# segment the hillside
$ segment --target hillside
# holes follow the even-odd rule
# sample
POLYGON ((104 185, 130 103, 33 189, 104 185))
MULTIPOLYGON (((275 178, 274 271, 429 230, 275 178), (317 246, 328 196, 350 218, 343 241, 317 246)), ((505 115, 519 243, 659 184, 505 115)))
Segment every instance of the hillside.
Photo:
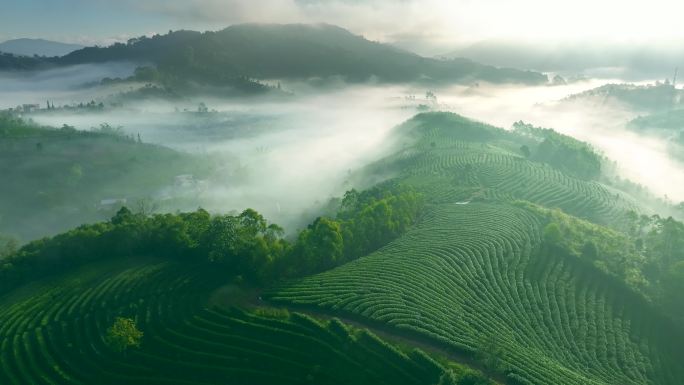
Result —
POLYGON ((155 260, 138 259, 92 265, 48 282, 36 283, 0 300, 0 337, 2 341, 1 384, 21 385, 38 383, 61 384, 128 384, 311 384, 435 384, 442 378, 455 379, 448 384, 472 384, 457 379, 475 379, 487 384, 481 377, 464 369, 455 374, 419 350, 403 352, 366 331, 353 329, 337 320, 320 322, 301 314, 268 309, 255 312, 246 312, 230 307, 216 307, 209 304, 211 293, 225 283, 225 277, 205 268, 155 260), (131 317, 143 333, 143 345, 123 355, 111 350, 106 341, 107 328, 117 317, 131 317))
POLYGON ((73 52, 58 60, 59 64, 95 63, 113 61, 133 61, 142 65, 151 63, 166 76, 210 84, 240 77, 258 79, 294 79, 301 80, 336 77, 352 82, 361 82, 375 79, 382 82, 406 82, 410 81, 433 82, 461 82, 482 81, 536 84, 547 82, 546 76, 538 73, 482 65, 466 59, 440 60, 422 57, 387 45, 370 41, 341 28, 330 25, 311 25, 241 24, 214 32, 176 31, 150 38, 144 37, 129 40, 127 44, 115 44, 106 48, 90 47, 73 52))
POLYGON ((591 178, 581 178, 568 174, 585 175, 586 165, 583 154, 587 153, 584 147, 569 148, 556 146, 547 147, 544 141, 529 135, 510 132, 449 113, 419 114, 398 129, 415 143, 370 166, 367 171, 380 174, 389 173, 402 179, 422 192, 430 202, 439 203, 479 200, 526 200, 548 207, 557 207, 570 214, 602 224, 613 225, 620 221, 625 211, 637 209, 636 204, 629 195, 616 190, 591 178), (553 151, 574 151, 578 156, 565 154, 567 161, 561 164, 553 161, 555 157, 553 151), (530 153, 525 154, 524 146, 530 153))
POLYGON ((84 46, 76 44, 70 44, 42 39, 35 39, 22 38, 18 39, 13 39, 0 43, 0 52, 4 52, 22 56, 46 56, 48 57, 63 56, 71 52, 84 48, 84 46))
POLYGON ((540 253, 541 227, 539 219, 527 211, 504 205, 488 203, 471 203, 463 206, 452 203, 432 206, 417 227, 380 251, 336 269, 285 287, 271 295, 270 300, 300 306, 318 306, 334 314, 353 316, 376 321, 404 333, 423 335, 444 346, 482 358, 492 369, 506 372, 512 383, 533 384, 607 384, 616 381, 622 384, 673 384, 684 374, 676 357, 682 357, 681 338, 662 320, 643 311, 644 304, 619 286, 607 281, 575 259, 552 253, 540 253))
POLYGON ((163 188, 174 185, 174 176, 182 174, 193 174, 199 177, 208 172, 208 161, 159 146, 142 143, 121 133, 117 128, 106 125, 92 131, 79 131, 67 126, 61 128, 43 127, 0 114, 0 173, 4 182, 0 184, 0 233, 9 234, 25 241, 61 232, 84 223, 102 220, 109 217, 124 203, 134 208, 138 203, 155 195, 163 188))
POLYGON ((397 178, 421 191, 430 204, 416 227, 377 252, 330 271, 283 286, 269 293, 269 300, 303 309, 315 307, 334 314, 375 322, 401 333, 426 337, 443 346, 477 357, 493 369, 507 374, 510 383, 519 384, 675 384, 684 374, 679 361, 684 356, 682 332, 638 292, 648 292, 643 256, 631 255, 633 246, 625 235, 563 215, 553 217, 517 199, 523 199, 616 228, 622 228, 630 210, 639 208, 629 197, 597 182, 575 179, 543 163, 526 160, 518 148, 525 138, 449 114, 423 114, 403 126, 414 143, 370 168, 380 173, 394 170, 397 178))
POLYGON ((72 384, 87 383, 97 372, 105 383, 306 383, 492 384, 484 375, 458 364, 463 361, 505 384, 621 384, 676 385, 684 375, 684 338, 681 285, 684 274, 684 223, 652 214, 627 194, 601 182, 603 160, 584 142, 520 122, 512 132, 449 113, 418 114, 394 130, 399 149, 358 171, 360 177, 389 179, 361 192, 353 189, 331 203, 337 209, 290 237, 283 237, 283 229, 249 209, 238 215, 212 215, 201 209, 191 213, 145 215, 122 209, 106 222, 82 226, 55 237, 29 243, 0 262, 0 329, 4 382, 15 384, 37 382, 72 384), (118 316, 128 318, 144 333, 140 342, 121 353, 113 351, 107 332, 118 316), (436 355, 413 351, 417 344, 436 355), (378 331, 384 342, 365 329, 378 331))

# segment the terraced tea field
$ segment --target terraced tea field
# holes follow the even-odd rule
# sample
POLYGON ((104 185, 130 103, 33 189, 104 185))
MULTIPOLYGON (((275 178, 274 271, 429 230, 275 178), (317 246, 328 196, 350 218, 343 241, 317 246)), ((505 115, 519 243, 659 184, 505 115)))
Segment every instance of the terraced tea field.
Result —
POLYGON ((541 384, 679 384, 684 376, 684 339, 672 334, 660 318, 651 314, 639 298, 606 279, 601 274, 576 260, 538 253, 541 234, 540 222, 530 211, 507 204, 484 203, 433 205, 415 228, 379 251, 330 271, 287 285, 268 294, 271 301, 279 303, 311 307, 377 321, 397 330, 427 337, 436 343, 479 356, 495 368, 509 373, 509 377, 519 383, 541 384))
MULTIPOLYGON (((617 228, 628 210, 642 211, 630 196, 599 182, 595 174, 575 174, 587 179, 571 177, 549 164, 531 161, 521 149, 533 139, 448 114, 428 114, 400 126, 402 149, 366 168, 368 181, 395 176, 394 181, 421 192, 427 205, 417 224, 377 251, 320 274, 288 281, 294 275, 283 275, 261 284, 267 300, 293 309, 314 310, 316 314, 340 316, 379 327, 379 331, 406 344, 414 343, 452 358, 466 355, 498 376, 505 375, 509 384, 630 385, 680 385, 684 376, 684 336, 651 305, 624 284, 622 275, 604 275, 588 257, 581 259, 550 245, 547 217, 516 200, 523 200, 617 228)), ((220 292, 230 277, 205 260, 203 265, 155 260, 131 259, 94 264, 50 281, 35 282, 0 298, 0 385, 113 384, 243 384, 255 385, 286 384, 455 384, 443 381, 447 369, 420 351, 398 350, 366 331, 351 329, 338 320, 321 322, 300 314, 270 309, 248 312, 208 306, 210 298, 220 292), (117 316, 134 319, 144 334, 141 347, 117 354, 104 338, 117 316)), ((600 260, 601 227, 584 226, 577 247, 594 245, 593 259, 627 264, 623 250, 634 245, 625 235, 610 259, 600 260)), ((307 233, 315 254, 323 254, 346 241, 330 219, 328 227, 307 233)), ((279 258, 285 263, 302 249, 283 247, 279 258)), ((371 224, 392 216, 363 216, 371 224)), ((350 233, 362 240, 372 231, 350 233)), ((222 242, 241 242, 228 236, 222 242)), ((647 257, 634 251, 630 257, 647 257)), ((388 220, 387 229, 398 226, 388 220)))
POLYGON ((176 263, 127 261, 97 264, 80 270, 64 278, 23 288, 0 300, 0 385, 52 384, 269 384, 436 384, 445 369, 418 350, 406 355, 369 333, 361 331, 352 332, 337 320, 322 324, 308 317, 296 314, 279 317, 205 308, 206 296, 222 281, 218 274, 176 263), (140 348, 118 353, 108 348, 103 337, 116 316, 133 317, 144 334, 140 348))
POLYGON ((519 153, 519 147, 526 143, 524 138, 491 126, 471 121, 453 114, 424 115, 401 129, 409 138, 403 148, 396 153, 372 165, 370 169, 380 174, 393 174, 407 183, 416 187, 433 203, 445 203, 477 199, 497 200, 501 201, 526 200, 550 208, 559 208, 568 213, 601 224, 614 224, 622 218, 627 210, 639 210, 639 206, 629 195, 598 182, 583 180, 569 176, 546 164, 528 160, 519 153))

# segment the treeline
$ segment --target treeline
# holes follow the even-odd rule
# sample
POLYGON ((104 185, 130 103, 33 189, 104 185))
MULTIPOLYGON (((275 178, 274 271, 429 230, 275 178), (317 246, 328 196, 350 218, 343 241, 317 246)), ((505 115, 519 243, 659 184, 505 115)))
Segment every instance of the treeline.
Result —
POLYGON ((250 208, 237 215, 212 215, 201 209, 191 213, 146 215, 132 212, 124 207, 109 221, 81 226, 60 235, 31 242, 0 261, 0 293, 8 291, 24 283, 97 260, 133 256, 154 256, 184 261, 212 264, 225 271, 227 275, 240 276, 247 280, 258 284, 315 273, 333 267, 377 249, 402 233, 416 220, 420 212, 422 200, 413 190, 395 185, 386 185, 360 193, 354 190, 346 193, 336 218, 318 218, 293 240, 285 240, 283 229, 275 224, 269 224, 263 216, 250 208))
POLYGON ((550 210, 525 202, 517 203, 533 210, 545 217, 542 248, 578 258, 593 265, 609 275, 614 277, 655 304, 677 321, 684 321, 684 224, 670 217, 639 215, 633 211, 627 212, 620 231, 612 230, 565 214, 559 210, 550 210))
MULTIPOLYGON (((548 81, 547 76, 541 73, 488 66, 465 59, 440 60, 423 57, 382 44, 370 41, 336 26, 295 24, 287 25, 244 24, 234 25, 219 31, 170 31, 166 34, 134 38, 125 43, 116 43, 108 47, 88 47, 70 53, 56 60, 62 65, 124 61, 153 64, 160 72, 205 85, 234 85, 238 79, 319 79, 338 78, 351 82, 364 82, 371 80, 386 82, 410 82, 414 81, 438 83, 448 81, 470 82, 473 78, 498 83, 510 82, 532 84, 542 84, 548 81)), ((241 85, 255 91, 267 89, 254 82, 241 85)))
POLYGON ((543 230, 542 246, 548 251, 576 257, 589 263, 605 273, 614 277, 623 282, 635 291, 647 297, 651 297, 651 285, 644 273, 645 265, 645 259, 631 238, 625 234, 566 214, 557 209, 547 209, 527 203, 526 207, 530 208, 537 212, 545 220, 545 226, 543 230))
POLYGON ((643 273, 650 284, 653 296, 663 308, 667 312, 680 322, 684 322, 684 224, 670 217, 665 218, 658 215, 649 216, 645 215, 639 215, 633 211, 629 211, 626 216, 624 224, 624 230, 634 242, 635 246, 639 253, 644 258, 643 273))
POLYGON ((546 163, 559 170, 576 177, 589 180, 598 178, 601 174, 602 157, 594 151, 592 147, 586 143, 565 135, 559 133, 554 130, 534 126, 521 121, 519 121, 513 124, 514 131, 525 136, 531 137, 541 142, 531 149, 525 145, 520 148, 525 156, 535 161, 546 163))
POLYGON ((0 52, 0 70, 39 70, 53 68, 56 64, 57 58, 51 58, 32 56, 15 55, 11 53, 0 52))
POLYGON ((323 217, 318 218, 307 228, 300 232, 285 267, 286 275, 295 276, 306 275, 333 267, 367 254, 376 250, 401 234, 417 219, 423 204, 422 196, 409 188, 393 185, 383 185, 361 192, 352 189, 345 194, 335 219, 323 217))

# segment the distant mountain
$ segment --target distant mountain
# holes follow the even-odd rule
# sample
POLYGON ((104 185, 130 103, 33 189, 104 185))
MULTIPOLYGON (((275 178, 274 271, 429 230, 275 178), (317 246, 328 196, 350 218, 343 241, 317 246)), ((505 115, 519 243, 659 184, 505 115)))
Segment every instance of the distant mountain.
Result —
POLYGON ((634 44, 598 42, 594 43, 580 42, 528 42, 497 40, 486 40, 459 48, 443 55, 444 58, 459 57, 466 57, 488 65, 501 66, 509 66, 547 72, 558 72, 567 75, 583 74, 590 77, 619 78, 633 81, 642 80, 662 79, 672 76, 675 68, 680 66, 684 59, 684 53, 667 42, 648 44, 634 44))
POLYGON ((657 81, 655 84, 639 85, 627 83, 617 84, 607 84, 566 97, 564 101, 593 101, 600 105, 609 101, 615 101, 626 105, 635 110, 645 112, 657 112, 666 111, 676 108, 680 108, 684 102, 684 90, 676 88, 669 82, 662 83, 657 81))
POLYGON ((58 60, 58 64, 76 64, 115 61, 130 61, 154 65, 163 77, 190 80, 200 83, 215 84, 238 78, 267 79, 302 79, 338 77, 346 81, 357 82, 372 80, 383 82, 402 82, 411 81, 434 82, 471 82, 475 81, 508 82, 534 84, 547 82, 547 77, 541 73, 483 65, 464 58, 444 60, 423 57, 388 45, 370 41, 339 27, 324 24, 316 25, 291 24, 287 25, 261 24, 241 24, 215 32, 181 31, 129 40, 126 44, 118 43, 108 47, 88 47, 71 53, 58 60))
POLYGON ((0 70, 15 70, 19 71, 24 70, 34 70, 51 68, 55 66, 54 59, 56 58, 45 58, 22 56, 4 52, 0 52, 0 70))
POLYGON ((63 56, 71 52, 84 48, 84 46, 75 44, 70 44, 40 39, 35 39, 22 38, 18 39, 10 40, 0 43, 0 52, 10 53, 15 55, 26 56, 34 56, 34 55, 51 57, 58 56, 63 56))

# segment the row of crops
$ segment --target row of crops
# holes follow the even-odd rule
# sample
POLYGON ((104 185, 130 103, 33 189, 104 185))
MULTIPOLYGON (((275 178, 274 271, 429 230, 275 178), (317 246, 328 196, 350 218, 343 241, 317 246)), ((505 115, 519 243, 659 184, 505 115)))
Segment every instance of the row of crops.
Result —
POLYGON ((270 301, 301 306, 314 306, 328 311, 377 321, 394 330, 430 338, 434 342, 475 356, 521 383, 542 384, 676 384, 684 377, 682 339, 671 334, 660 319, 647 311, 640 299, 605 280, 596 271, 570 258, 538 254, 541 232, 539 219, 527 210, 503 203, 434 204, 418 225, 403 236, 377 252, 338 268, 282 287, 269 293, 270 301))
POLYGON ((444 373, 442 366, 420 351, 404 354, 368 332, 351 330, 335 319, 323 324, 300 314, 258 315, 235 310, 208 309, 204 307, 208 293, 218 286, 221 278, 205 270, 167 262, 126 261, 100 264, 88 267, 63 278, 23 288, 0 300, 0 385, 50 384, 251 384, 436 384, 444 373), (107 329, 118 315, 133 318, 144 335, 140 348, 133 348, 121 353, 112 350, 104 338, 107 329))

